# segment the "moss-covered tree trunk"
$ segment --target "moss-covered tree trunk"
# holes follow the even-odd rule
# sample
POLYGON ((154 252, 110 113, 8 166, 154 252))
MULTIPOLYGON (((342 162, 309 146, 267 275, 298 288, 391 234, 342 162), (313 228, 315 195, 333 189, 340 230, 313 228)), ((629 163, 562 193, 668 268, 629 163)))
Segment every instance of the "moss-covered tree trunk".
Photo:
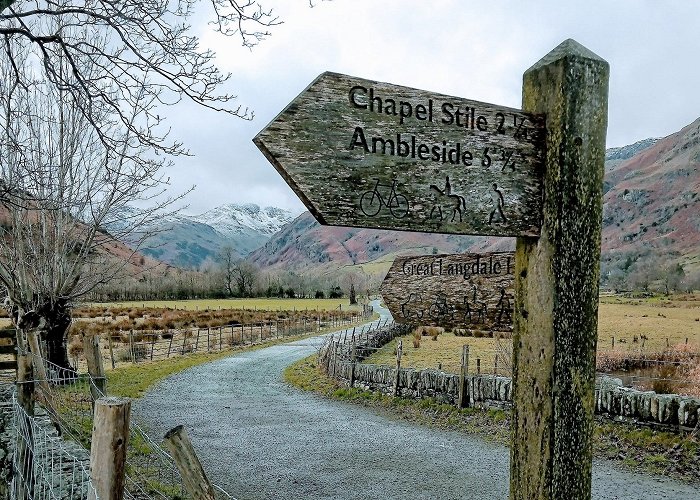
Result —
POLYGON ((35 297, 33 301, 23 304, 11 306, 11 317, 14 325, 25 339, 28 332, 36 332, 40 340, 45 343, 46 349, 44 356, 50 362, 62 368, 72 369, 69 363, 67 348, 67 335, 71 322, 71 310, 67 300, 63 299, 52 300, 35 297))

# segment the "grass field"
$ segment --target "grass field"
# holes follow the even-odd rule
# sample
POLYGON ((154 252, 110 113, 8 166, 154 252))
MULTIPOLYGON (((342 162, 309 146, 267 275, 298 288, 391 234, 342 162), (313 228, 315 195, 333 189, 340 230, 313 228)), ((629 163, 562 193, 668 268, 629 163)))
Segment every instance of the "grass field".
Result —
MULTIPOLYGON (((700 353, 700 294, 670 299, 665 298, 631 299, 606 297, 601 300, 599 311, 598 340, 598 352, 612 349, 612 338, 615 337, 615 349, 637 353, 641 350, 648 352, 663 351, 667 344, 671 347, 685 344, 688 338, 688 349, 700 353)), ((462 346, 467 343, 470 347, 470 373, 476 373, 476 358, 481 359, 481 373, 493 373, 496 354, 499 355, 499 374, 509 375, 510 351, 508 347, 509 339, 496 340, 492 338, 458 337, 451 333, 441 333, 435 342, 425 335, 421 340, 420 347, 414 349, 412 335, 402 336, 403 344, 402 366, 420 369, 435 368, 440 364, 444 371, 459 373, 462 346)), ((396 343, 392 342, 367 359, 367 363, 394 365, 396 361, 395 352, 396 343)))
POLYGON ((291 299, 269 298, 244 298, 242 299, 212 299, 190 300, 142 301, 103 303, 92 303, 87 305, 93 307, 134 307, 167 308, 187 310, 194 310, 241 309, 251 309, 275 311, 280 310, 295 310, 299 311, 307 309, 312 310, 334 310, 339 309, 346 310, 361 310, 361 305, 350 306, 348 298, 335 299, 291 299))

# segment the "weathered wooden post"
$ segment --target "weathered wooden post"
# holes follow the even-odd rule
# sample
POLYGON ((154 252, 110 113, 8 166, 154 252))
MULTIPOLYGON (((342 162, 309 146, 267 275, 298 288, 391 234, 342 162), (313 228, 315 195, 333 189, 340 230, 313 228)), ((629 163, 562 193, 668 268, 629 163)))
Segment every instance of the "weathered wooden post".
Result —
POLYGON ((134 348, 134 341, 133 330, 132 328, 129 332, 128 336, 129 342, 129 350, 131 362, 134 363, 136 362, 134 348))
POLYGON ((90 376, 90 389, 93 400, 93 402, 106 395, 106 380, 103 362, 100 350, 99 335, 94 335, 84 338, 84 351, 87 364, 88 372, 90 376))
POLYGON ((33 366, 33 372, 44 395, 45 401, 46 404, 52 407, 52 395, 48 380, 48 375, 43 360, 42 352, 40 348, 38 334, 35 332, 27 332, 26 336, 28 345, 31 352, 31 358, 33 366))
POLYGON ((126 455, 129 432, 130 406, 130 399, 114 397, 106 397, 96 400, 95 406, 90 457, 90 472, 92 487, 88 494, 88 500, 121 500, 124 496, 124 487, 126 455))
POLYGON ((180 425, 167 432, 164 437, 164 445, 170 453, 173 458, 182 478, 183 484, 186 490, 193 499, 198 500, 215 500, 215 492, 213 487, 208 479, 202 466, 196 454, 189 438, 183 426, 180 425))
POLYGON ((396 353, 396 371, 394 385, 394 396, 397 396, 399 392, 399 377, 401 364, 402 352, 403 348, 402 347, 402 340, 399 340, 396 353))
POLYGON ((468 374, 469 344, 464 344, 462 351, 459 381, 459 392, 457 404, 457 408, 463 408, 469 406, 469 392, 466 386, 468 374))
POLYGON ((176 331, 170 331, 170 336, 167 353, 166 358, 169 358, 171 351, 172 345, 176 331))
POLYGON ((349 385, 350 389, 354 387, 355 376, 356 366, 356 345, 354 337, 354 333, 353 336, 351 346, 351 369, 349 385))
MULTIPOLYGON (((113 371, 115 368, 115 362, 113 346, 113 339, 111 333, 108 336, 109 351, 111 364, 113 371)), ((151 355, 151 360, 152 358, 152 353, 151 355)))
POLYGON ((592 447, 600 244, 609 65, 605 61, 573 40, 566 40, 526 72, 523 79, 523 109, 530 113, 546 113, 546 150, 542 228, 540 238, 518 237, 516 245, 516 296, 513 345, 514 406, 512 420, 512 432, 510 498, 527 500, 544 499, 591 499, 592 447))
POLYGON ((21 500, 34 498, 34 445, 33 428, 31 424, 31 418, 34 414, 34 398, 35 384, 31 357, 27 351, 26 344, 18 332, 17 381, 17 400, 24 413, 18 415, 17 425, 19 428, 16 434, 15 449, 16 456, 15 463, 19 465, 19 470, 14 473, 21 475, 21 480, 15 480, 14 498, 21 500))

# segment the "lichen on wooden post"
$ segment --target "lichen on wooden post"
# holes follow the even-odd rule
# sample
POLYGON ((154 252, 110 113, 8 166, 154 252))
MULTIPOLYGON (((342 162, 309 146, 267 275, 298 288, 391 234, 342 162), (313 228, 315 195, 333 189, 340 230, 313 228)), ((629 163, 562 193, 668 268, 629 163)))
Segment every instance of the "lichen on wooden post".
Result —
POLYGON ((516 299, 514 320, 513 353, 514 404, 512 430, 510 499, 578 499, 591 497, 592 445, 601 222, 609 67, 607 62, 573 40, 567 40, 524 73, 523 81, 523 111, 546 114, 546 151, 542 229, 540 238, 519 237, 516 246, 516 299))

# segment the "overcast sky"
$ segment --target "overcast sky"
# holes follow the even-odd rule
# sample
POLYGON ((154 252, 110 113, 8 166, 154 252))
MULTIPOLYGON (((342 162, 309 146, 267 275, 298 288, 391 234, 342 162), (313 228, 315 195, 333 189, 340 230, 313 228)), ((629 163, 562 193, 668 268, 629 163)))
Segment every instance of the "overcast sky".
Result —
POLYGON ((250 51, 240 46, 240 39, 215 37, 204 23, 195 26, 203 45, 216 51, 221 69, 232 73, 229 89, 238 96, 237 103, 255 110, 255 119, 249 122, 186 105, 168 110, 174 136, 183 139, 195 157, 178 159, 170 174, 175 191, 196 184, 196 190, 188 196, 189 213, 200 213, 227 202, 278 206, 300 212, 305 208, 250 140, 320 73, 330 71, 517 108, 521 105, 522 73, 566 38, 573 38, 609 62, 611 69, 607 147, 626 145, 645 138, 670 135, 700 116, 700 37, 700 2, 645 0, 556 1, 394 0, 333 0, 309 8, 307 0, 261 0, 263 5, 274 10, 284 23, 271 29, 272 36, 250 51))

